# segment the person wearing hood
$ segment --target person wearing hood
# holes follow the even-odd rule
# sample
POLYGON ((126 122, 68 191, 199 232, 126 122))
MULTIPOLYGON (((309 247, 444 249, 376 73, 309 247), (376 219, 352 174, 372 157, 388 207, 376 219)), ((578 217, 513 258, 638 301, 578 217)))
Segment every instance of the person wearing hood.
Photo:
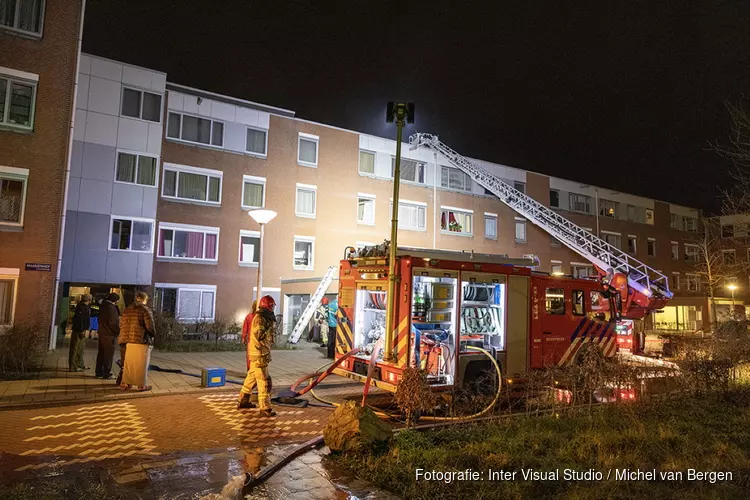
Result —
POLYGON ((117 338, 120 332, 120 313, 117 303, 121 297, 115 293, 110 293, 101 304, 99 314, 98 345, 98 350, 96 362, 96 372, 95 374, 97 378, 109 379, 113 378, 112 371, 113 360, 117 338))
POLYGON ((250 361, 250 367, 239 395, 238 409, 251 408, 256 407, 250 400, 250 395, 257 384, 258 390, 258 406, 262 416, 274 416, 275 412, 271 408, 269 388, 270 377, 268 369, 271 359, 271 349, 274 339, 275 319, 274 310, 276 305, 273 297, 267 295, 260 299, 256 313, 252 320, 252 325, 248 343, 248 357, 250 361))

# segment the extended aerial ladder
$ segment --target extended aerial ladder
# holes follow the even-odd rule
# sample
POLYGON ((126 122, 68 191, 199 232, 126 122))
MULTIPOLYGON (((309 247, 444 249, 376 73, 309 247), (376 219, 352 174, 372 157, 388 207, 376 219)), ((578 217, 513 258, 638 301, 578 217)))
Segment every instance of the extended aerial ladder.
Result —
POLYGON ((650 267, 577 225, 546 206, 514 188, 459 154, 440 141, 436 135, 417 133, 409 137, 412 150, 422 146, 427 147, 445 157, 450 164, 462 171, 516 212, 558 240, 567 247, 590 261, 597 269, 602 279, 609 280, 618 273, 627 277, 628 293, 622 303, 622 316, 629 319, 641 319, 649 312, 663 308, 673 295, 669 289, 667 277, 650 267))
POLYGON ((336 266, 329 266, 326 273, 312 296, 310 301, 297 322, 289 338, 289 342, 295 344, 298 342, 305 328, 313 316, 332 281, 336 272, 336 266))

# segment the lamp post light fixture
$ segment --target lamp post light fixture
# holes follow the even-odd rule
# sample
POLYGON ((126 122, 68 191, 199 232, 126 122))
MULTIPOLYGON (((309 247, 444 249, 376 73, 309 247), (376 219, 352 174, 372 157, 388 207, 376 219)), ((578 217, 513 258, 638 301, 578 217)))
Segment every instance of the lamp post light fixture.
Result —
POLYGON ((395 166, 393 175, 394 180, 389 263, 389 278, 386 307, 386 319, 384 345, 384 361, 390 361, 394 360, 393 345, 394 323, 396 280, 397 282, 396 269, 397 241, 400 176, 401 148, 403 127, 407 123, 414 123, 414 114, 415 108, 413 103, 393 102, 388 102, 386 112, 386 123, 396 122, 397 128, 396 151, 395 166))
POLYGON ((257 279, 256 292, 255 298, 260 303, 262 284, 263 253, 264 235, 264 226, 273 220, 277 215, 276 211, 265 209, 257 209, 255 210, 251 210, 247 213, 256 222, 260 225, 260 243, 257 279))
POLYGON ((736 291, 738 287, 735 283, 731 283, 727 285, 727 287, 731 292, 732 302, 731 310, 730 319, 734 319, 735 315, 735 291, 736 291))

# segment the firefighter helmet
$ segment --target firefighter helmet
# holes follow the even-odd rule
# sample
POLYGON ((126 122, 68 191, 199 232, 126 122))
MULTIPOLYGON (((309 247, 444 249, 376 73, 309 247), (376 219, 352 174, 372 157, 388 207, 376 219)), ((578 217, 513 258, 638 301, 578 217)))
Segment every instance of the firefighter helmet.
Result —
POLYGON ((323 305, 328 305, 329 303, 329 301, 327 297, 323 297, 321 303, 323 305))
POLYGON ((260 299, 259 308, 265 309, 269 311, 273 311, 276 305, 275 301, 272 296, 268 295, 267 295, 265 296, 264 296, 260 299))

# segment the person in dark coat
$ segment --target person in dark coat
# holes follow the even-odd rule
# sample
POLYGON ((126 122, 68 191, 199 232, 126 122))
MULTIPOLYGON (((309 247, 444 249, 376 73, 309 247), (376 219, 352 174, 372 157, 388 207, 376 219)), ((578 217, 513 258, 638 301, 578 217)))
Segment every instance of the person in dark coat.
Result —
POLYGON ((116 305, 120 298, 118 294, 111 292, 101 304, 99 314, 98 345, 98 350, 96 364, 96 377, 100 377, 104 379, 109 379, 113 378, 112 371, 113 360, 117 338, 120 332, 120 326, 119 321, 120 313, 119 309, 116 305))
POLYGON ((84 353, 86 331, 90 330, 90 303, 92 299, 91 295, 84 294, 76 307, 72 322, 72 330, 70 342, 69 359, 69 371, 74 372, 83 371, 89 368, 84 365, 83 355, 84 353))

